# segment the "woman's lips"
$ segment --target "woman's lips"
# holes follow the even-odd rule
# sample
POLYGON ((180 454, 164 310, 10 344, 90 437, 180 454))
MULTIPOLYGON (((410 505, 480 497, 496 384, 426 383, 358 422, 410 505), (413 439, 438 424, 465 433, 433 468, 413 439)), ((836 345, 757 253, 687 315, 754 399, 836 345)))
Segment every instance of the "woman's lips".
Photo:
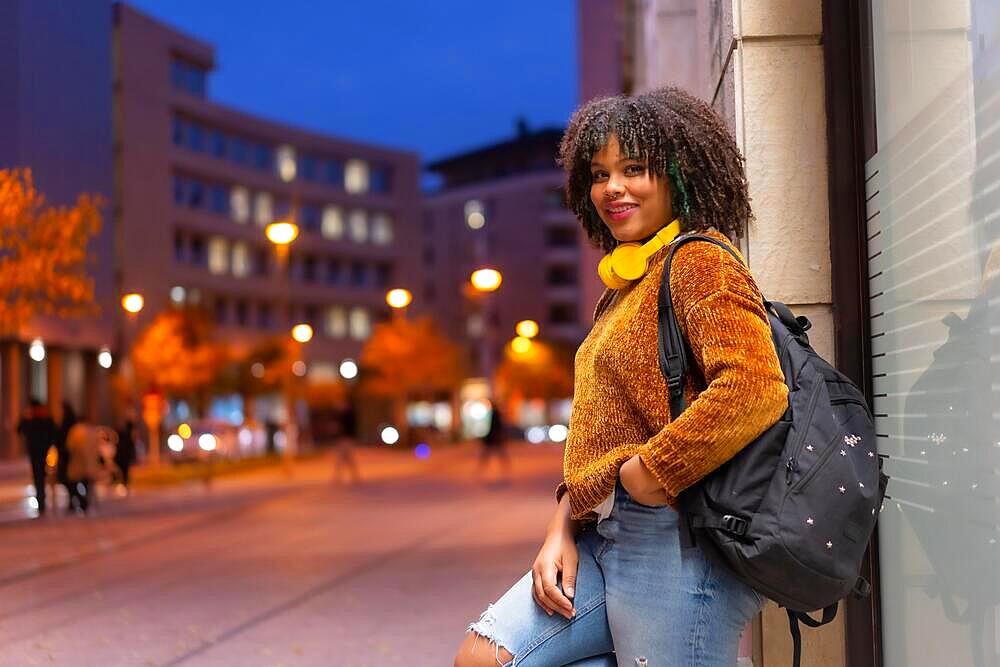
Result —
POLYGON ((621 204, 613 206, 608 206, 605 210, 611 220, 618 222, 625 220, 633 214, 637 210, 638 206, 637 204, 621 204))

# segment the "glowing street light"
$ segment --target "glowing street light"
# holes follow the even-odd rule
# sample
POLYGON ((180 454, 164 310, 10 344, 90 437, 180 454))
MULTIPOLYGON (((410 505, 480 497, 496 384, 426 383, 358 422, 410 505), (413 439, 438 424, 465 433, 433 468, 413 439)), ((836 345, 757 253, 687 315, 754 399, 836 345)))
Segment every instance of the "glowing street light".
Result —
POLYGON ((299 231, 297 225, 288 221, 279 221, 269 224, 265 229, 265 234, 270 241, 276 245, 281 246, 286 246, 297 238, 299 231))
POLYGON ((46 350, 44 344, 41 339, 34 339, 29 347, 29 357, 36 362, 40 362, 44 360, 46 356, 46 350))
POLYGON ((408 290, 400 288, 389 290, 386 296, 386 303, 391 307, 398 310, 405 308, 412 302, 412 294, 408 290))
POLYGON ((97 358, 98 363, 101 368, 108 369, 112 366, 113 360, 112 354, 107 347, 103 347, 99 352, 97 358))
POLYGON ((144 305, 144 299, 142 295, 138 293, 130 293, 122 296, 121 304, 124 310, 129 313, 134 315, 140 312, 144 305))
POLYGON ((537 322, 533 320, 523 320, 518 322, 515 328, 517 335, 526 339, 530 339, 536 337, 539 332, 539 327, 537 322))
POLYGON ((502 275, 498 270, 490 268, 483 268, 475 271, 471 274, 470 281, 474 288, 481 292, 492 292, 498 289, 502 282, 502 275))
POLYGON ((522 355, 527 353, 531 350, 533 343, 529 338, 518 336, 511 341, 511 348, 515 354, 522 355))
POLYGON ((307 343, 313 338, 313 328, 308 324, 302 323, 293 326, 291 334, 294 340, 300 343, 307 343))
POLYGON ((356 362, 350 359, 345 359, 340 365, 339 370, 341 377, 348 380, 355 379, 360 371, 356 362))

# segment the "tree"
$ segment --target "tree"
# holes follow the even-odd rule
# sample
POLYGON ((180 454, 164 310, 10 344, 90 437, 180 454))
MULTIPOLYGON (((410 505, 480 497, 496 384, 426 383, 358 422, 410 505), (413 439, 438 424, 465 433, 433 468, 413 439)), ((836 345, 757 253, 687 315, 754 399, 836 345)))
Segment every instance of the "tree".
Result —
POLYGON ((99 208, 103 203, 100 197, 81 194, 74 208, 47 206, 43 195, 35 189, 30 169, 0 170, 0 336, 16 335, 21 324, 39 315, 54 315, 64 318, 94 315, 100 311, 94 301, 94 282, 87 272, 88 243, 100 231, 102 220, 99 208))
POLYGON ((573 372, 569 354, 564 350, 542 341, 534 340, 526 351, 516 353, 508 344, 503 360, 497 369, 495 379, 498 392, 505 400, 516 399, 540 399, 549 400, 565 398, 573 394, 573 372))
POLYGON ((161 312, 143 332, 133 347, 132 357, 139 383, 148 389, 158 389, 172 396, 204 399, 205 393, 218 379, 227 361, 225 348, 214 339, 212 324, 202 312, 191 308, 171 308, 161 312))
POLYGON ((461 383, 464 376, 459 349, 440 333, 428 317, 413 320, 397 317, 390 321, 378 324, 361 353, 361 363, 365 373, 362 383, 363 392, 373 396, 394 399, 428 398, 455 390, 461 383))

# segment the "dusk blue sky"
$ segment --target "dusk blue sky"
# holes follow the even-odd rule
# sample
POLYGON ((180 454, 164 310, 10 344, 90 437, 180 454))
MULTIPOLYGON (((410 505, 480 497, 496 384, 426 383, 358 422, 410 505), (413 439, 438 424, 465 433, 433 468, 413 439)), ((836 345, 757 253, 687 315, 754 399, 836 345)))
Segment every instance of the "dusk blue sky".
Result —
POLYGON ((334 1, 130 0, 132 6, 215 46, 218 66, 209 83, 209 97, 249 112, 324 133, 413 150, 432 160, 512 136, 516 117, 524 116, 531 127, 564 126, 577 100, 576 4, 574 0, 431 0, 334 1))

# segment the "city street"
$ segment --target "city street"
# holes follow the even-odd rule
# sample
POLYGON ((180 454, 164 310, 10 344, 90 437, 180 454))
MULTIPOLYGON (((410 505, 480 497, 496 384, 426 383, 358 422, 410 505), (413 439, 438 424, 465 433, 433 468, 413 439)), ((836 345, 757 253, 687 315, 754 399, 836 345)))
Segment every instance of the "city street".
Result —
POLYGON ((466 625, 529 567, 551 510, 563 452, 559 445, 513 446, 514 474, 512 483, 497 482, 495 466, 486 481, 476 480, 477 449, 470 445, 436 450, 424 461, 404 452, 371 449, 358 452, 364 481, 352 486, 331 484, 331 461, 323 458, 216 480, 208 490, 201 483, 159 490, 140 489, 130 498, 106 498, 93 518, 49 516, 41 520, 17 519, 8 511, 0 521, 0 665, 426 665, 449 665, 466 625))

